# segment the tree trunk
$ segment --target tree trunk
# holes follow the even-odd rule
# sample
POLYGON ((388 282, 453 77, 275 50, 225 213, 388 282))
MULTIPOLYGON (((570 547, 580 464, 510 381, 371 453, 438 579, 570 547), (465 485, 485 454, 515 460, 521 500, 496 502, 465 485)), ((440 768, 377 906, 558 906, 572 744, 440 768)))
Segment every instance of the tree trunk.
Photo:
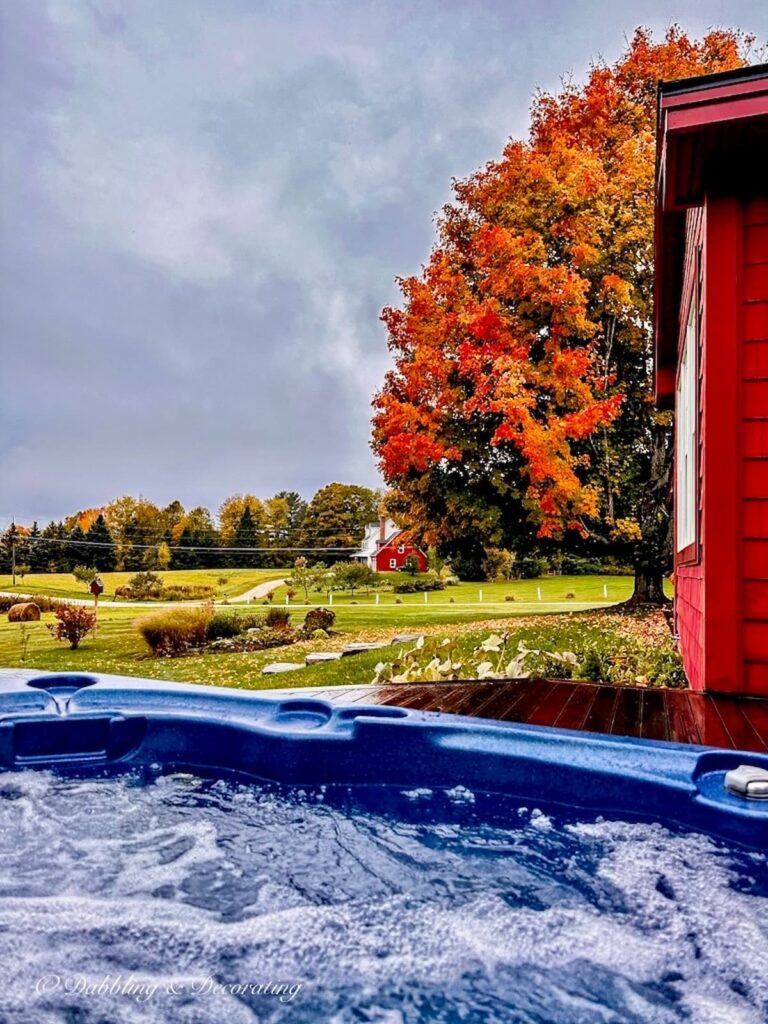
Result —
POLYGON ((670 603, 664 592, 664 573, 660 568, 655 570, 645 567, 636 569, 633 594, 627 603, 631 605, 648 605, 663 606, 670 603))
POLYGON ((635 576, 634 593, 626 604, 663 606, 671 603, 664 593, 664 577, 671 567, 672 531, 670 480, 672 461, 672 434, 668 425, 657 419, 653 426, 650 454, 648 479, 641 495, 638 505, 638 519, 642 532, 642 538, 636 547, 634 560, 635 576))

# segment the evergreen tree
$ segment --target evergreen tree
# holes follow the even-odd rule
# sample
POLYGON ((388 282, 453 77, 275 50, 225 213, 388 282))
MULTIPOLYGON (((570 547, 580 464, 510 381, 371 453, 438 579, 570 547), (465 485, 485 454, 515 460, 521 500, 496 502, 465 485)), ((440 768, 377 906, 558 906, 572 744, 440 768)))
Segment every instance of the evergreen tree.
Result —
POLYGON ((33 573, 46 572, 45 552, 40 530, 37 521, 34 521, 29 536, 29 561, 30 571, 33 573))
MULTIPOLYGON (((232 543, 232 548, 254 548, 260 546, 260 539, 254 519, 249 506, 246 505, 235 530, 232 543)), ((234 568, 248 568, 261 566, 263 560, 261 551, 241 551, 233 550, 229 556, 228 565, 234 568)))
POLYGON ((91 565, 90 556, 90 550, 85 546, 86 536, 79 524, 76 524, 67 537, 68 542, 65 548, 64 560, 66 561, 66 571, 70 571, 74 566, 81 565, 91 565))
POLYGON ((86 549, 88 553, 87 564, 97 569, 101 572, 114 572, 116 565, 116 553, 113 543, 113 539, 102 513, 100 513, 86 534, 87 540, 100 546, 86 549))
POLYGON ((297 491, 281 491, 276 494, 275 498, 285 500, 288 510, 288 519, 286 535, 282 542, 287 546, 292 547, 299 546, 302 526, 308 508, 308 504, 297 491))
POLYGON ((200 567, 200 563, 197 550, 188 550, 195 546, 195 540, 194 533, 189 526, 185 526, 172 553, 171 567, 175 570, 184 569, 195 569, 200 567))
POLYGON ((212 568, 216 566, 221 558, 218 547, 218 537, 208 509, 201 507, 195 507, 185 516, 183 529, 177 543, 177 550, 173 551, 172 569, 212 568), (198 550, 183 550, 186 548, 197 548, 198 550))
POLYGON ((42 541, 37 546, 41 550, 39 556, 43 572, 66 572, 69 568, 66 546, 62 542, 66 540, 67 532, 63 523, 51 521, 41 532, 42 541))

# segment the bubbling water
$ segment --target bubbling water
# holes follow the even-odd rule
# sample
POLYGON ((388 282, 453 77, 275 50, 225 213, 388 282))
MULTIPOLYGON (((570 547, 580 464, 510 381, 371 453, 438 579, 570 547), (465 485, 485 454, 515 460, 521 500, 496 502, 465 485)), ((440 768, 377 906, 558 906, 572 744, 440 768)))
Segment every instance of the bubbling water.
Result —
POLYGON ((763 1024, 768 1017, 768 865, 765 854, 731 849, 702 835, 671 831, 659 825, 549 815, 458 786, 448 791, 386 789, 293 791, 182 774, 66 777, 43 771, 0 775, 0 1020, 23 1024, 75 1021, 265 1024, 467 1022, 595 1024, 669 1022, 763 1024))

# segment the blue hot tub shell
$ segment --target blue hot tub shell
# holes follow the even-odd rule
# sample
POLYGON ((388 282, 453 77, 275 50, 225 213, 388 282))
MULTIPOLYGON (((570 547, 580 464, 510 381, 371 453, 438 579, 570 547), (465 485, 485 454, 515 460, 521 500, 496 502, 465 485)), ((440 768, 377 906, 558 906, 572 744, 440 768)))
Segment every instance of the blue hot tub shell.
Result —
POLYGON ((555 807, 683 826, 755 848, 768 848, 768 801, 746 800, 725 790, 724 773, 744 763, 768 769, 768 756, 710 748, 506 723, 385 706, 335 705, 308 695, 282 700, 279 695, 105 675, 55 674, 0 670, 0 770, 35 768, 84 771, 149 766, 236 775, 289 785, 384 785, 402 787, 456 787, 502 793, 530 806, 555 807))

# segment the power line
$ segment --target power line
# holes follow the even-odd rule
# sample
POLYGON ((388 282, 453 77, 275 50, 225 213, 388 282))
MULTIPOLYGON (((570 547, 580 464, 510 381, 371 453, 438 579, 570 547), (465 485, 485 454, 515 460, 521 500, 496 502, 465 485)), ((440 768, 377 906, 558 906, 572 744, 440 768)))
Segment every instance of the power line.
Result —
MULTIPOLYGON (((218 550, 226 552, 275 552, 279 551, 294 552, 319 552, 334 553, 359 551, 358 547, 329 546, 325 547, 233 547, 213 544, 209 546, 189 546, 176 544, 167 546, 170 551, 194 552, 209 552, 218 550)), ((40 536, 26 536, 22 535, 17 537, 17 543, 24 544, 31 543, 56 544, 77 547, 111 548, 115 549, 122 546, 114 542, 98 542, 83 540, 71 540, 67 538, 52 538, 40 536)), ((153 544, 135 544, 129 541, 126 546, 132 549, 157 549, 163 541, 153 544)))

